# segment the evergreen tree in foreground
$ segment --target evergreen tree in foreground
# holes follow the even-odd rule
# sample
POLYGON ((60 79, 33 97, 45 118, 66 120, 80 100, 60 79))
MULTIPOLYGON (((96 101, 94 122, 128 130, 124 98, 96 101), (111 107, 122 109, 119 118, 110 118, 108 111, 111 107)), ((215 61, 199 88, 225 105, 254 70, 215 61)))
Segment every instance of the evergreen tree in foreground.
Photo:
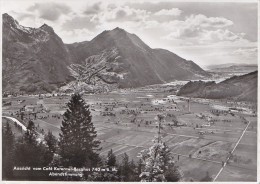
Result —
POLYGON ((116 156, 114 154, 112 149, 108 152, 107 159, 106 163, 108 167, 111 167, 116 166, 116 156))
POLYGON ((34 122, 30 120, 28 123, 26 133, 25 131, 24 137, 24 141, 29 144, 36 145, 37 143, 37 133, 36 128, 34 122))
POLYGON ((36 128, 33 122, 31 121, 29 121, 27 127, 27 129, 23 136, 19 139, 15 146, 15 164, 18 166, 41 166, 43 161, 43 157, 44 147, 42 143, 37 141, 37 135, 36 128))
POLYGON ((84 101, 80 94, 74 94, 70 100, 67 105, 68 108, 64 114, 62 123, 61 128, 60 139, 59 144, 61 160, 63 166, 86 167, 92 167, 96 166, 99 160, 99 157, 97 153, 100 142, 96 140, 97 134, 93 125, 92 121, 92 117, 90 114, 89 107, 84 101))
POLYGON ((51 131, 48 131, 48 134, 44 136, 44 140, 46 147, 44 157, 46 167, 47 165, 51 165, 54 157, 55 152, 56 154, 57 146, 57 140, 55 136, 53 135, 51 131))
POLYGON ((139 156, 144 166, 143 165, 142 171, 140 175, 141 181, 146 182, 173 181, 178 181, 181 179, 182 175, 181 171, 175 166, 174 159, 167 145, 163 142, 161 137, 160 134, 160 129, 161 123, 165 117, 161 115, 158 115, 159 125, 159 129, 158 136, 155 138, 154 143, 149 149, 146 149, 141 152, 139 156))
POLYGON ((5 127, 3 127, 3 131, 2 148, 2 160, 3 158, 2 166, 3 170, 2 171, 3 179, 10 179, 12 176, 13 171, 12 173, 14 162, 13 164, 14 154, 14 147, 15 141, 13 133, 10 126, 8 122, 7 123, 5 127))
POLYGON ((96 172, 91 174, 93 175, 88 176, 88 181, 120 181, 120 177, 117 171, 118 170, 111 170, 114 168, 116 169, 117 167, 116 158, 115 153, 114 155, 112 148, 108 153, 106 158, 103 159, 103 164, 101 165, 101 169, 107 170, 104 172, 96 172))
POLYGON ((119 172, 121 179, 121 181, 127 181, 125 182, 134 181, 138 181, 139 179, 137 173, 135 164, 133 160, 131 161, 129 161, 129 157, 125 152, 122 157, 122 159, 121 163, 119 167, 119 172))
POLYGON ((182 174, 178 167, 176 166, 175 165, 173 158, 167 145, 161 141, 161 139, 157 137, 154 141, 154 145, 148 149, 144 150, 140 153, 140 157, 144 165, 144 167, 141 174, 140 173, 141 181, 157 182, 160 181, 170 181, 174 182, 178 181, 182 178, 182 174), (158 143, 158 139, 160 140, 158 143))

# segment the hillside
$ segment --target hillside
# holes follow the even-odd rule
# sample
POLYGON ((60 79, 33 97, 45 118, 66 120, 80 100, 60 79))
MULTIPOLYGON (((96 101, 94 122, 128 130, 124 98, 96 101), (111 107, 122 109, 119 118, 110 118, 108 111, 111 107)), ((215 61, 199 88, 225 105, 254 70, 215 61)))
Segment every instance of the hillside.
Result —
POLYGON ((139 38, 135 34, 131 34, 120 28, 116 28, 110 31, 105 31, 98 35, 90 41, 70 44, 64 44, 62 40, 54 31, 51 27, 45 24, 38 28, 31 28, 22 26, 8 14, 3 14, 3 91, 18 92, 22 91, 31 93, 36 92, 50 92, 57 89, 73 80, 69 68, 75 64, 84 65, 90 61, 98 66, 105 66, 106 70, 97 77, 104 83, 116 83, 120 88, 138 87, 153 84, 168 82, 174 80, 201 79, 210 75, 192 61, 188 61, 180 57, 169 51, 161 49, 152 49, 139 38))
POLYGON ((252 101, 256 102, 257 98, 257 82, 258 72, 256 71, 245 75, 239 76, 235 76, 228 79, 219 83, 211 82, 207 82, 197 81, 193 82, 191 81, 189 82, 180 89, 177 95, 181 96, 214 99, 231 99, 239 101, 252 101))
POLYGON ((118 59, 114 65, 110 67, 110 71, 122 76, 118 81, 120 87, 138 87, 152 84, 161 83, 177 79, 184 79, 201 78, 210 75, 192 61, 188 61, 166 50, 160 49, 152 49, 147 45, 138 37, 134 34, 131 34, 120 28, 115 28, 114 30, 101 32, 102 33, 89 42, 69 44, 68 47, 72 54, 75 62, 81 63, 94 54, 98 54, 103 52, 109 48, 116 48, 118 53, 118 59))

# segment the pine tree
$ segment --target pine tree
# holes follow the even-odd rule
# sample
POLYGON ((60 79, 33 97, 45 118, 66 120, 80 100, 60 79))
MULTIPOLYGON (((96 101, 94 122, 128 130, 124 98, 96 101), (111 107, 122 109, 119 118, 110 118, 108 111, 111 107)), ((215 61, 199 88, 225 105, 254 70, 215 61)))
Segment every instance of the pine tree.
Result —
POLYGON ((162 181, 178 181, 182 178, 182 174, 178 167, 175 166, 173 158, 167 145, 161 141, 162 139, 157 137, 154 141, 154 145, 149 148, 142 151, 139 156, 141 158, 142 162, 144 165, 144 167, 141 174, 140 175, 141 181, 147 181, 151 182, 162 181))
POLYGON ((28 123, 26 133, 25 131, 24 140, 26 141, 30 144, 35 145, 37 144, 37 140, 35 139, 37 139, 37 135, 36 128, 34 122, 30 120, 28 123))
POLYGON ((129 163, 130 170, 130 174, 129 172, 130 178, 129 176, 129 181, 140 181, 140 180, 137 167, 136 166, 134 160, 131 160, 130 165, 129 163))
POLYGON ((46 166, 52 162, 57 148, 57 140, 54 135, 53 135, 51 131, 49 131, 47 135, 44 136, 45 145, 46 147, 44 155, 44 162, 46 166))
POLYGON ((55 153, 57 148, 57 140, 55 136, 53 135, 51 131, 50 132, 49 130, 47 135, 45 135, 44 139, 48 148, 51 153, 55 153))
POLYGON ((174 163, 174 158, 171 153, 167 145, 163 142, 162 141, 162 146, 163 144, 160 155, 162 158, 162 169, 165 173, 166 170, 168 170, 169 165, 173 163, 174 163))
POLYGON ((126 182, 133 181, 137 181, 139 180, 136 166, 133 160, 131 161, 129 161, 129 157, 125 152, 122 158, 121 164, 120 164, 118 172, 120 176, 122 181, 128 181, 126 182))
POLYGON ((129 181, 130 168, 129 157, 125 152, 124 155, 123 155, 121 164, 119 170, 121 178, 123 181, 129 181))
MULTIPOLYGON (((171 178, 169 177, 169 173, 178 173, 177 167, 175 167, 173 158, 168 147, 162 140, 162 138, 160 134, 161 124, 164 120, 165 116, 163 115, 157 115, 157 120, 159 120, 159 129, 158 134, 154 140, 153 139, 154 144, 148 149, 143 150, 139 155, 140 158, 144 166, 144 167, 141 174, 140 175, 141 181, 157 182, 160 181, 169 181, 166 179, 174 180, 175 178, 171 178)), ((179 182, 180 178, 180 177, 176 178, 179 182)))
POLYGON ((63 118, 61 129, 59 145, 61 158, 63 166, 70 166, 81 167, 83 166, 88 167, 92 167, 96 165, 99 161, 99 157, 97 153, 100 142, 96 140, 97 134, 94 126, 91 120, 92 116, 90 115, 89 106, 85 104, 85 102, 82 98, 80 94, 73 94, 71 100, 67 103, 68 108, 66 112, 64 113, 63 118))
POLYGON ((15 141, 13 133, 10 126, 8 122, 7 121, 6 127, 3 128, 3 132, 2 147, 2 166, 3 170, 2 171, 3 179, 12 179, 13 171, 12 171, 14 163, 13 164, 14 154, 14 147, 15 141))
POLYGON ((163 171, 164 164, 163 163, 163 159, 161 155, 162 150, 164 149, 164 145, 160 142, 156 142, 158 138, 154 140, 154 145, 148 149, 142 151, 139 156, 145 165, 143 172, 140 175, 141 181, 155 182, 160 181, 166 181, 163 171))
POLYGON ((112 149, 108 152, 106 164, 109 168, 110 167, 116 166, 116 156, 114 154, 112 149))
MULTIPOLYGON (((36 128, 33 122, 29 121, 26 132, 24 134, 20 139, 16 142, 14 152, 14 160, 15 166, 21 166, 40 167, 47 166, 49 165, 51 160, 50 159, 46 159, 46 154, 48 151, 47 147, 38 135, 37 131, 36 133, 36 128)), ((35 172, 32 170, 29 171, 21 175, 15 177, 15 179, 18 179, 35 180, 35 172)), ((37 179, 41 180, 45 180, 49 178, 50 177, 46 177, 46 173, 42 172, 43 171, 38 171, 37 174, 37 179)))
POLYGON ((180 181, 183 177, 183 174, 179 167, 174 164, 169 164, 168 169, 164 172, 166 180, 168 181, 166 182, 176 182, 180 181))
POLYGON ((43 144, 39 141, 37 141, 37 135, 36 128, 33 122, 31 121, 29 121, 26 132, 25 133, 22 138, 18 140, 17 144, 15 146, 15 164, 18 166, 37 166, 37 167, 45 165, 43 163, 43 160, 44 162, 43 156, 45 152, 45 148, 43 144))
POLYGON ((140 175, 143 169, 143 163, 141 159, 139 159, 137 165, 137 169, 138 175, 140 175))
POLYGON ((103 169, 107 171, 103 172, 99 172, 93 173, 88 177, 88 181, 120 181, 120 179, 119 174, 115 171, 111 169, 116 168, 116 156, 114 154, 112 148, 108 153, 108 154, 103 163, 101 167, 103 169))

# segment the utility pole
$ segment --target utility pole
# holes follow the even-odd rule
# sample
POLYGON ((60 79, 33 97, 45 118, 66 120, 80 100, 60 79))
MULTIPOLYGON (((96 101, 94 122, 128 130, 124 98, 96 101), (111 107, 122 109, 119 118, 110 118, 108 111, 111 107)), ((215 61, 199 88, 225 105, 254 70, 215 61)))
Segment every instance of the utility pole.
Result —
POLYGON ((190 112, 190 97, 188 100, 188 112, 190 112))
POLYGON ((160 138, 161 128, 161 123, 164 118, 164 116, 162 115, 157 115, 158 121, 158 125, 159 123, 158 127, 159 131, 158 129, 158 144, 160 142, 160 138))
POLYGON ((158 128, 159 126, 158 135, 158 144, 160 141, 160 134, 161 124, 161 120, 159 120, 159 124, 158 128))
POLYGON ((190 98, 186 100, 188 104, 188 111, 189 113, 191 108, 190 104, 191 98, 190 98))

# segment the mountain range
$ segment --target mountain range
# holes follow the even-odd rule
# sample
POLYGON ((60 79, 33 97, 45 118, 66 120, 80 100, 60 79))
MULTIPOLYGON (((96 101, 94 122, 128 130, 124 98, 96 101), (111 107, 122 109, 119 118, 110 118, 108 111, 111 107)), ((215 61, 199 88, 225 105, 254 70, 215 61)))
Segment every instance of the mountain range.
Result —
POLYGON ((65 44, 59 36, 55 32, 52 27, 45 24, 38 28, 33 28, 22 26, 14 18, 7 14, 3 14, 3 69, 3 91, 16 92, 22 91, 27 93, 44 92, 51 92, 67 84, 71 81, 75 80, 71 74, 71 70, 74 65, 85 65, 90 62, 97 66, 104 66, 105 70, 97 76, 102 81, 108 83, 116 83, 121 88, 129 88, 162 83, 177 80, 200 79, 211 75, 205 71, 192 61, 186 60, 167 50, 161 49, 152 49, 142 41, 139 37, 134 34, 129 33, 122 29, 118 28, 108 31, 104 31, 90 41, 86 41, 70 44, 65 44))
POLYGON ((197 81, 191 81, 186 84, 181 88, 177 94, 177 95, 182 96, 199 98, 220 99, 230 99, 238 101, 249 101, 256 102, 257 98, 257 85, 258 73, 259 72, 255 71, 248 74, 243 75, 239 76, 234 76, 219 83, 215 83, 214 81, 209 82, 197 81))

